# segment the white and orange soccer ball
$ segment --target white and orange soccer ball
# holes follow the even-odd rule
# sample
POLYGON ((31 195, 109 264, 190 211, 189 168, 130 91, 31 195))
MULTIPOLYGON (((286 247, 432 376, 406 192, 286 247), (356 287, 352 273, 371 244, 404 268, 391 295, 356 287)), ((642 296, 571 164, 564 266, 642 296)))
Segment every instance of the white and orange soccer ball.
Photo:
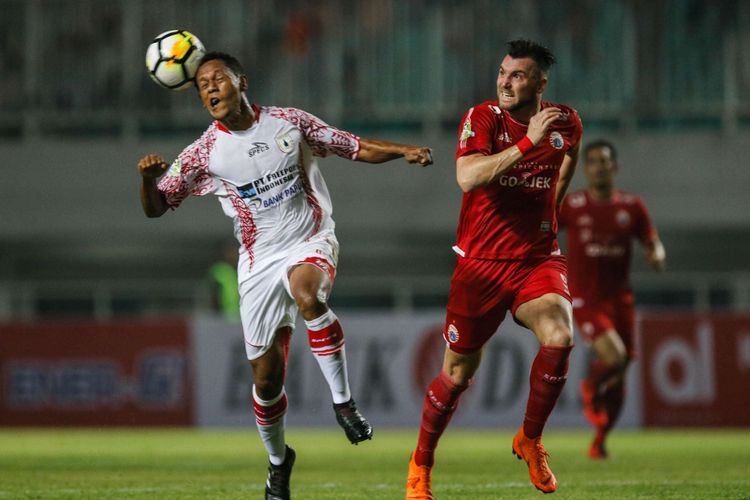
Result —
POLYGON ((170 30, 158 35, 149 45, 146 53, 145 62, 149 75, 155 82, 163 87, 174 90, 182 90, 192 85, 199 61, 205 53, 204 45, 196 36, 185 30, 170 30))

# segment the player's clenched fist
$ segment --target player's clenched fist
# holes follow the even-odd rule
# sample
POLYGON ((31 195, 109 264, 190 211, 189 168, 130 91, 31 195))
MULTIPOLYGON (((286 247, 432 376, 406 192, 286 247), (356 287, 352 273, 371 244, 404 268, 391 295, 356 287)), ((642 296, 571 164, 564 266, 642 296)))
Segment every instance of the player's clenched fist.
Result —
POLYGON ((404 156, 406 160, 410 163, 416 163, 422 166, 426 166, 433 163, 432 158, 432 153, 431 148, 427 147, 414 147, 410 148, 404 156))
POLYGON ((153 179, 159 177, 166 171, 169 166, 159 155, 149 154, 139 160, 137 169, 140 175, 145 178, 153 179))
POLYGON ((527 135, 534 145, 538 145, 545 135, 551 124, 560 117, 562 113, 560 109, 555 107, 549 107, 543 109, 531 117, 527 131, 527 135))

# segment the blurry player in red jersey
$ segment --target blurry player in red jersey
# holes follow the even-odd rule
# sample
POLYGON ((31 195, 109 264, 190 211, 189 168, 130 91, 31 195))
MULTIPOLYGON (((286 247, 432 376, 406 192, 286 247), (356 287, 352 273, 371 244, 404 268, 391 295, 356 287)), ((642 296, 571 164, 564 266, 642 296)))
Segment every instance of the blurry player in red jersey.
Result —
POLYGON ((641 198, 614 188, 614 180, 618 167, 615 146, 606 141, 597 141, 586 145, 584 152, 584 171, 588 185, 586 189, 572 193, 566 197, 561 207, 559 217, 561 228, 567 229, 567 253, 575 319, 580 332, 593 351, 588 377, 582 382, 581 391, 586 418, 598 429, 588 454, 593 459, 606 458, 605 438, 618 418, 624 399, 624 378, 626 369, 634 354, 634 300, 629 281, 632 239, 637 239, 644 246, 647 264, 657 271, 665 268, 665 251, 641 198))
POLYGON ((509 309, 517 322, 530 329, 541 343, 531 368, 529 398, 523 423, 512 443, 513 454, 527 461, 531 483, 547 494, 557 489, 557 482, 547 462, 547 454, 541 442, 542 430, 564 386, 572 343, 572 309, 567 285, 565 257, 561 256, 556 241, 556 209, 574 172, 582 131, 581 121, 573 108, 541 100, 555 56, 543 46, 525 39, 508 42, 508 53, 501 62, 497 82, 497 100, 484 102, 469 109, 461 121, 456 159, 457 182, 464 192, 454 251, 459 254, 452 280, 443 335, 447 343, 442 370, 427 388, 417 446, 411 457, 407 481, 406 499, 431 499, 431 470, 438 441, 457 407, 460 394, 469 386, 480 363, 483 346, 495 332, 509 309))
POLYGON ((330 196, 315 158, 334 154, 357 162, 380 163, 400 158, 423 167, 432 163, 430 148, 362 138, 333 127, 303 110, 251 104, 247 97, 248 79, 239 61, 228 53, 210 52, 201 59, 195 79, 200 99, 214 120, 201 137, 184 150, 170 166, 158 155, 147 155, 139 161, 142 208, 148 217, 159 217, 191 195, 216 195, 226 215, 233 219, 234 234, 240 245, 238 272, 240 307, 246 353, 253 371, 253 405, 258 429, 269 455, 269 470, 265 493, 266 500, 284 500, 290 497, 290 477, 296 454, 285 441, 285 417, 288 402, 284 387, 290 334, 299 311, 305 320, 310 347, 330 388, 335 416, 350 442, 355 444, 372 437, 372 427, 357 409, 349 386, 342 326, 327 303, 335 277, 339 246, 335 235, 330 196))

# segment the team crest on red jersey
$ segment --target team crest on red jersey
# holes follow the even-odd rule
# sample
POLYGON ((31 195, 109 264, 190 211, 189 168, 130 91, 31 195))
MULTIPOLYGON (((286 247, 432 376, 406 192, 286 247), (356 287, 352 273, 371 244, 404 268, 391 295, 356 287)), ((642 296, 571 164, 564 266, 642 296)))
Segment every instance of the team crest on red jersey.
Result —
POLYGON ((629 225, 630 221, 630 214, 625 210, 619 210, 616 215, 616 220, 619 225, 623 227, 625 227, 629 225))
POLYGON ((549 140, 551 145, 556 149, 562 149, 564 146, 564 140, 562 136, 559 132, 555 131, 554 131, 550 133, 550 138, 549 140))
POLYGON ((448 340, 452 343, 456 343, 459 339, 459 333, 455 325, 451 323, 448 327, 448 336, 447 334, 448 340))

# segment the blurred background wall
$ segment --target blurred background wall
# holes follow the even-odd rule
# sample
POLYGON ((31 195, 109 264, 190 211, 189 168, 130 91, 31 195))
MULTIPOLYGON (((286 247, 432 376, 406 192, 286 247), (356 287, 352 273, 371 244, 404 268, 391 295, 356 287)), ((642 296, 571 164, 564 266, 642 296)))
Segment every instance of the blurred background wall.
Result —
MULTIPOLYGON (((494 97, 494 79, 508 39, 523 36, 544 42, 557 56, 546 98, 578 108, 584 123, 584 141, 602 137, 615 141, 621 156, 620 186, 645 197, 669 253, 669 272, 658 277, 644 272, 637 252, 635 283, 641 307, 705 310, 750 308, 750 176, 745 145, 750 144, 750 3, 739 0, 712 2, 693 0, 480 0, 468 2, 433 0, 305 1, 91 0, 0 0, 0 155, 3 159, 0 204, 0 318, 147 316, 198 311, 210 305, 204 275, 232 230, 214 198, 190 199, 176 212, 148 221, 140 210, 135 165, 140 156, 153 151, 171 159, 202 132, 210 120, 193 91, 170 92, 149 81, 143 63, 146 46, 155 35, 173 27, 191 30, 208 48, 234 52, 245 65, 250 78, 249 98, 260 104, 300 107, 337 126, 363 136, 426 144, 434 148, 435 166, 421 171, 400 162, 370 166, 329 157, 320 162, 332 195, 342 253, 334 300, 336 307, 397 310, 442 307, 454 259, 451 249, 462 195, 455 182, 453 156, 459 119, 469 106, 494 97)), ((572 188, 583 185, 580 171, 572 188)))

